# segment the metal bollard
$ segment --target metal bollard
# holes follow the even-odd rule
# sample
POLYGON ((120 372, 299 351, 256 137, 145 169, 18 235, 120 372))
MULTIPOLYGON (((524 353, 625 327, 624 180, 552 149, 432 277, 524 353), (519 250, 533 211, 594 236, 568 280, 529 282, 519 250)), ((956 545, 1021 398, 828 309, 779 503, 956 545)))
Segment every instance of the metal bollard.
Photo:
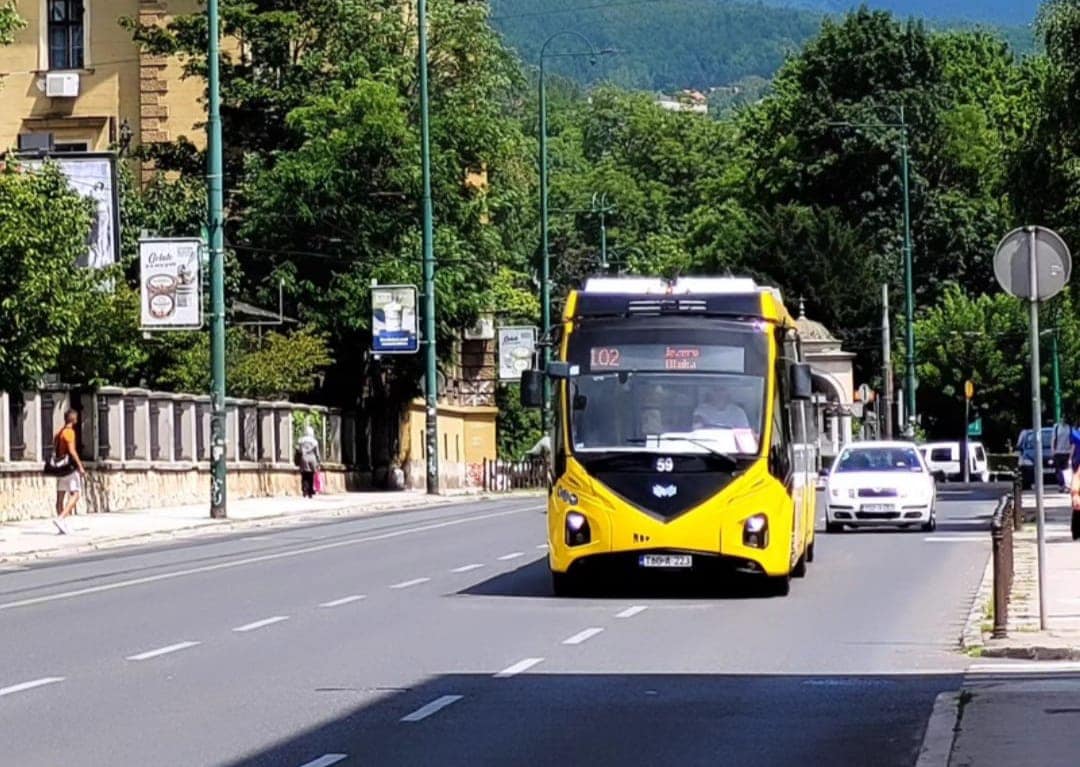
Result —
POLYGON ((1013 526, 1015 530, 1022 530, 1024 523, 1023 496, 1023 491, 1022 480, 1019 474, 1014 476, 1013 487, 1013 526))
POLYGON ((994 617, 992 638, 1005 638, 1008 634, 1008 608, 1013 578, 1013 532, 1014 520, 1017 516, 1014 498, 1006 495, 999 502, 992 519, 991 525, 993 568, 993 601, 994 617))

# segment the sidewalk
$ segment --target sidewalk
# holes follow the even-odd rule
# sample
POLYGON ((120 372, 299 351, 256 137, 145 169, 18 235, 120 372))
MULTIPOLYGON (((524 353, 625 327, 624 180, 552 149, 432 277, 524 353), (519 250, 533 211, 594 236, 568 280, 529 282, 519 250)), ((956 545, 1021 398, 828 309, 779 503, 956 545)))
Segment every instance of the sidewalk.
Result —
POLYGON ((1075 767, 1080 761, 1080 741, 1076 735, 1080 722, 1080 676, 1057 678, 1034 678, 985 682, 971 686, 961 694, 960 713, 948 765, 952 767, 1018 767, 1022 765, 1037 765, 1041 767, 1075 767))
MULTIPOLYGON (((1039 631, 1039 616, 1036 525, 1034 521, 1034 496, 1025 493, 1024 506, 1027 521, 1022 531, 1014 534, 1015 576, 1009 612, 1008 638, 997 640, 989 638, 992 566, 990 562, 965 635, 967 645, 975 645, 980 632, 969 624, 980 621, 982 656, 1044 660, 1080 660, 1080 541, 1072 542, 1070 527, 1071 510, 1068 497, 1051 490, 1045 495, 1046 549, 1047 631, 1039 631)), ((1075 763, 1080 764, 1080 752, 1075 763)))
POLYGON ((66 519, 69 534, 60 536, 51 519, 37 519, 0 525, 0 571, 19 562, 65 556, 113 547, 161 541, 198 535, 293 524, 303 521, 348 516, 360 516, 377 512, 439 506, 494 497, 489 495, 470 494, 430 496, 421 491, 366 492, 321 496, 311 499, 288 497, 229 500, 227 520, 211 520, 207 504, 191 505, 74 516, 66 519))

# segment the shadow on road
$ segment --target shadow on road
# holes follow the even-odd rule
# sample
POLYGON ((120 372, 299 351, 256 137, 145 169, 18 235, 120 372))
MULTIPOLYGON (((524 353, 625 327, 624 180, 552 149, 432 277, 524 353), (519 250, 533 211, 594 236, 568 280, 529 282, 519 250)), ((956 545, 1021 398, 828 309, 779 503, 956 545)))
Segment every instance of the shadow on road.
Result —
POLYGON ((232 762, 223 767, 291 767, 312 763, 351 765, 460 765, 477 766, 573 764, 594 767, 661 764, 822 765, 909 767, 915 762, 936 694, 957 689, 962 681, 957 675, 868 675, 848 676, 660 674, 544 674, 542 665, 529 673, 502 679, 486 674, 445 674, 400 692, 348 691, 349 678, 332 695, 348 695, 357 704, 339 717, 232 762))

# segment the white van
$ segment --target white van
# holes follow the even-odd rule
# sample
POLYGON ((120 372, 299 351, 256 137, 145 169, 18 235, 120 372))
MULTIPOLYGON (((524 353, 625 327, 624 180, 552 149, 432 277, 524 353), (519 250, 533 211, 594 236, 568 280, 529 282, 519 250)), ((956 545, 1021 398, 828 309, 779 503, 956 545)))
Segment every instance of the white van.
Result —
MULTIPOLYGON (((918 447, 931 473, 947 480, 962 480, 962 473, 960 459, 960 442, 933 442, 918 447)), ((974 482, 989 482, 990 476, 987 454, 981 442, 968 441, 969 478, 974 482)))

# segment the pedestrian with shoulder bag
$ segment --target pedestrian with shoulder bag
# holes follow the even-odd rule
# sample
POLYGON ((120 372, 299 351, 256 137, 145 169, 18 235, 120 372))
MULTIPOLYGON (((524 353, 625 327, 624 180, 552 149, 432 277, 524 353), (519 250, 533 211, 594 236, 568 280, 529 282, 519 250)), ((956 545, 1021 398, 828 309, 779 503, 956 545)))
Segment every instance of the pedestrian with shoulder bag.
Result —
POLYGON ((61 535, 69 533, 63 520, 75 511, 81 495, 85 473, 85 468, 78 454, 75 427, 78 422, 78 412, 69 408, 64 415, 64 425, 54 437, 52 456, 45 462, 44 471, 47 475, 56 477, 56 517, 54 524, 61 535))

